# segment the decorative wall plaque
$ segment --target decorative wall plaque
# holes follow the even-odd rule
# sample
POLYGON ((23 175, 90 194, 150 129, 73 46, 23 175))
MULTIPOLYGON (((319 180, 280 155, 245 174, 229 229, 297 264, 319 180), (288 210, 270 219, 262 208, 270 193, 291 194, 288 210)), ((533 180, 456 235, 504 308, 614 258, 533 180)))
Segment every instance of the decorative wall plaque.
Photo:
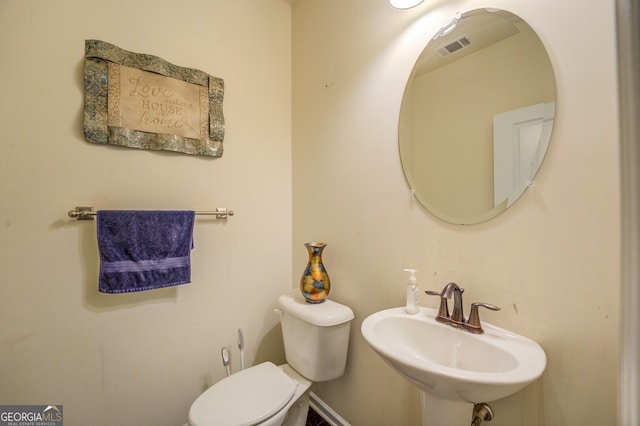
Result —
POLYGON ((224 120, 222 108, 224 92, 224 81, 196 69, 179 67, 153 55, 132 53, 105 42, 97 40, 85 40, 85 93, 84 136, 91 143, 117 145, 141 149, 166 150, 206 156, 221 157, 223 152, 224 120))

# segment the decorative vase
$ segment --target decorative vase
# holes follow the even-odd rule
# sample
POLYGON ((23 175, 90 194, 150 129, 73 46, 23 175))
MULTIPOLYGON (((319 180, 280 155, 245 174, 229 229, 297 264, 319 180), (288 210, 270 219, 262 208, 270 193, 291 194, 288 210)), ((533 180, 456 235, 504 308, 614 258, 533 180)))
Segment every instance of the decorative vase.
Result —
POLYGON ((320 242, 309 242, 304 244, 308 250, 309 258, 308 263, 305 269, 300 282, 300 289, 306 302, 315 304, 323 302, 328 295, 330 290, 330 280, 322 261, 322 253, 327 244, 320 242))

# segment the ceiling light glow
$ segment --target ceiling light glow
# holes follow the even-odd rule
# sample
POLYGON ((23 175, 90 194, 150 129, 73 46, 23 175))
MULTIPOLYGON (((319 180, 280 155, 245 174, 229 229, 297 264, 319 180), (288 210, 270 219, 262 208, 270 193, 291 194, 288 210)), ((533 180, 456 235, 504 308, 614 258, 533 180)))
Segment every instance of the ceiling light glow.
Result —
POLYGON ((397 9, 408 9, 416 6, 423 2, 423 0, 389 0, 389 1, 391 5, 392 6, 397 9))

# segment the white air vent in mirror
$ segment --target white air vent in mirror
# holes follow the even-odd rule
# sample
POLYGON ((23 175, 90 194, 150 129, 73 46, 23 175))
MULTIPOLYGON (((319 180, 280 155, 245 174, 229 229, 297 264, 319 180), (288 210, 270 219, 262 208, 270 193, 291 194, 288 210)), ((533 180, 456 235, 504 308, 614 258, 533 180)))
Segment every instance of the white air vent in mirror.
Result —
POLYGON ((471 40, 466 36, 462 36, 464 37, 459 38, 452 42, 438 49, 437 50, 438 56, 445 57, 459 50, 471 45, 471 40))

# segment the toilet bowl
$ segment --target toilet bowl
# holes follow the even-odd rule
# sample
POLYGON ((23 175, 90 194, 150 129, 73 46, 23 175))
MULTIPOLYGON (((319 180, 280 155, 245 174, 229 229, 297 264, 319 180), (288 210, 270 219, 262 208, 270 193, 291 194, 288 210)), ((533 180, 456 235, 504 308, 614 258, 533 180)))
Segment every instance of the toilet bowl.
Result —
POLYGON ((243 426, 280 426, 286 424, 296 425, 300 423, 299 417, 303 414, 302 425, 305 421, 309 403, 308 395, 311 382, 297 373, 288 365, 277 366, 270 362, 265 362, 234 374, 218 382, 202 394, 192 405, 189 412, 189 424, 193 426, 213 425, 218 426, 226 425, 243 426))
POLYGON ((219 381, 198 397, 189 409, 189 426, 305 426, 309 403, 309 390, 312 383, 331 380, 342 376, 345 370, 351 319, 355 316, 350 308, 329 300, 319 304, 307 304, 299 293, 280 296, 276 311, 280 316, 287 363, 280 366, 266 362, 238 372, 219 381))

